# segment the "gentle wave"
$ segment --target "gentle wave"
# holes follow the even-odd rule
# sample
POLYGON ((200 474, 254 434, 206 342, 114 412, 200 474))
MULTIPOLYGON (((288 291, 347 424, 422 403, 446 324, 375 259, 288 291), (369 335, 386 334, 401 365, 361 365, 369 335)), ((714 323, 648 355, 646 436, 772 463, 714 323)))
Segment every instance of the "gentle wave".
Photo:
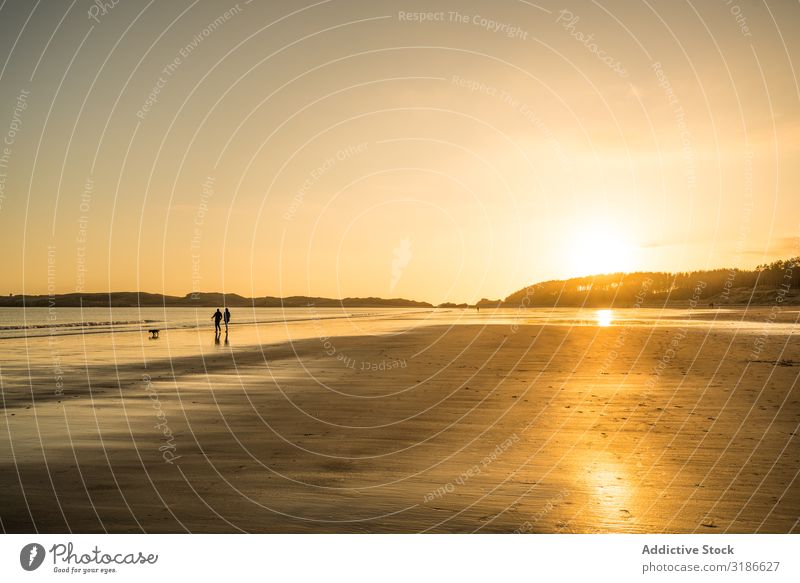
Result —
POLYGON ((72 328, 95 327, 108 327, 155 323, 162 320, 126 320, 124 321, 90 322, 70 322, 38 324, 0 326, 0 331, 23 330, 49 329, 54 328, 72 328))
MULTIPOLYGON (((160 328, 164 331, 173 330, 201 329, 205 327, 213 329, 212 319, 202 319, 188 318, 184 320, 149 319, 81 322, 82 321, 17 325, 0 325, 0 339, 37 338, 57 335, 62 336, 111 333, 138 333, 147 332, 148 328, 160 328)), ((366 318, 385 315, 380 312, 367 312, 363 313, 326 314, 314 313, 299 314, 294 317, 263 317, 252 320, 240 320, 233 322, 233 326, 247 326, 271 324, 288 324, 305 322, 323 319, 366 318)), ((409 315, 415 311, 397 313, 393 315, 409 315)))

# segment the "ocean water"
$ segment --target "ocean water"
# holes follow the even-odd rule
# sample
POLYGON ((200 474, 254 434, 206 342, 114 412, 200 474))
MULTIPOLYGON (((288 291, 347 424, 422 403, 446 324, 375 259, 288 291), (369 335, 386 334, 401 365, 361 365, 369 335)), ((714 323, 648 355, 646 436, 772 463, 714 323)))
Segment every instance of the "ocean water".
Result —
POLYGON ((229 334, 215 335, 212 319, 214 308, 146 308, 0 308, 0 380, 27 379, 38 370, 78 369, 96 365, 121 365, 158 359, 209 354, 218 351, 232 351, 317 338, 322 350, 327 350, 330 339, 345 336, 370 336, 403 334, 421 326, 491 325, 507 327, 512 334, 522 325, 546 325, 574 327, 692 327, 714 332, 758 335, 783 334, 791 337, 800 334, 798 309, 775 310, 769 307, 709 310, 634 308, 608 310, 559 308, 555 309, 435 309, 385 308, 369 309, 317 308, 233 308, 229 334), (152 340, 147 331, 152 328, 160 328, 160 338, 152 340))
POLYGON ((62 370, 71 369, 73 375, 79 370, 98 365, 120 366, 132 363, 145 363, 153 359, 176 358, 244 349, 256 349, 260 346, 317 338, 323 348, 328 338, 342 336, 401 333, 419 325, 425 325, 435 310, 387 308, 360 309, 324 308, 237 308, 231 310, 230 332, 216 335, 212 318, 215 308, 56 308, 0 308, 0 383, 22 385, 41 372, 60 377, 62 370), (150 338, 148 329, 160 328, 159 339, 150 338))
MULTIPOLYGON (((162 307, 118 308, 92 308, 64 307, 52 309, 44 307, 30 308, 0 308, 0 339, 25 337, 30 338, 81 334, 146 332, 150 328, 158 328, 163 331, 170 330, 213 328, 212 318, 215 308, 162 307)), ((234 308, 232 312, 232 325, 272 324, 285 322, 304 321, 332 318, 360 318, 380 315, 384 313, 397 313, 398 309, 288 308, 234 308)))
MULTIPOLYGON (((313 308, 236 308, 232 310, 231 328, 236 328, 333 320, 344 320, 353 324, 381 321, 404 321, 411 327, 422 324, 549 325, 574 326, 675 326, 708 327, 721 330, 756 331, 796 333, 800 311, 796 307, 777 310, 765 307, 713 309, 645 308, 602 309, 582 308, 468 309, 370 308, 313 308)), ((14 308, 0 307, 0 340, 93 334, 146 334, 149 329, 158 328, 164 333, 183 330, 213 330, 213 314, 216 308, 158 307, 120 308, 14 308)))

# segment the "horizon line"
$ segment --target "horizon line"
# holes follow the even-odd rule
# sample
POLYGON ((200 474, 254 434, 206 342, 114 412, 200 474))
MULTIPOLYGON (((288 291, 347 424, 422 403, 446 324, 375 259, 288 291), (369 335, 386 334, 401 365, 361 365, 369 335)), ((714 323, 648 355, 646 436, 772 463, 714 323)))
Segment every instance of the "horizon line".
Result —
MULTIPOLYGON (((72 291, 55 293, 10 293, 6 296, 1 297, 53 297, 71 295, 83 295, 140 294, 159 295, 163 297, 188 298, 193 295, 208 295, 237 296, 247 300, 262 298, 271 298, 283 300, 289 298, 316 298, 341 302, 347 299, 375 299, 387 301, 397 300, 424 303, 436 306, 448 303, 455 304, 466 304, 472 307, 482 300, 497 301, 484 297, 473 302, 467 301, 442 301, 434 303, 429 301, 402 297, 389 297, 370 295, 361 296, 359 295, 336 298, 323 296, 295 295, 278 296, 265 294, 263 295, 249 296, 234 292, 208 291, 194 291, 179 295, 162 292, 120 290, 116 291, 95 291, 76 290, 72 291)), ((618 275, 630 275, 648 273, 674 275, 682 273, 693 273, 725 270, 756 271, 761 265, 771 265, 778 262, 800 261, 800 255, 783 259, 778 259, 766 264, 759 264, 752 268, 733 267, 727 266, 701 269, 666 271, 653 271, 641 270, 598 273, 560 278, 542 280, 524 286, 496 300, 503 302, 510 295, 524 289, 541 284, 578 279, 604 277, 618 275)))

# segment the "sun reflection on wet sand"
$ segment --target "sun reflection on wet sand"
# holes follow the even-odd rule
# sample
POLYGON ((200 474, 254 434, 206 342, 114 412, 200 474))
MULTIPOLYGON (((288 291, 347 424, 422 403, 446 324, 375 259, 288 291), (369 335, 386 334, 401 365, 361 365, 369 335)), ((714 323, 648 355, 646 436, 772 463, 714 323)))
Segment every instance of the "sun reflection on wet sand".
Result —
POLYGON ((612 310, 608 309, 602 309, 596 311, 596 318, 598 326, 607 327, 611 325, 613 320, 613 314, 612 310))
POLYGON ((634 518, 635 508, 632 507, 641 501, 637 499, 634 478, 626 464, 616 461, 608 454, 599 454, 595 452, 598 457, 587 462, 584 477, 586 486, 587 503, 592 510, 594 524, 600 529, 607 528, 614 530, 625 530, 625 524, 634 518))

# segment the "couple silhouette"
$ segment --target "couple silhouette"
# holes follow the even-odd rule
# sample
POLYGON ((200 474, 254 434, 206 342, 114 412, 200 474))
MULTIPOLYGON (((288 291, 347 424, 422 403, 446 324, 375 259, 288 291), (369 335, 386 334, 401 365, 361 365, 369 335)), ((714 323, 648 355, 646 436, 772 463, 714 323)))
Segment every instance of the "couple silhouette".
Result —
POLYGON ((215 340, 218 344, 221 331, 220 321, 223 320, 224 322, 226 337, 226 345, 227 341, 228 329, 231 316, 230 312, 226 306, 224 313, 220 312, 219 307, 216 311, 212 316, 212 320, 214 320, 215 328, 215 340))

